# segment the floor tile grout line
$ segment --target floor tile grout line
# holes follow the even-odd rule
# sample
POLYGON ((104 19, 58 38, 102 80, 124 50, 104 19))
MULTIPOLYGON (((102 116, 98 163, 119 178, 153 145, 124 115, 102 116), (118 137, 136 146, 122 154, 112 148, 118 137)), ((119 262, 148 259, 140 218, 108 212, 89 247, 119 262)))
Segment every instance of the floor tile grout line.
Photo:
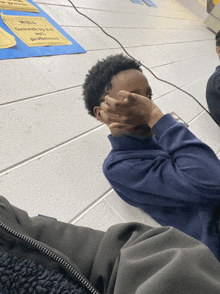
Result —
POLYGON ((39 159, 52 151, 56 150, 70 143, 74 142, 74 141, 82 138, 87 135, 104 127, 106 126, 103 124, 100 125, 78 135, 73 138, 69 139, 58 144, 41 152, 34 155, 19 162, 4 169, 0 171, 0 176, 1 176, 5 175, 13 170, 18 168, 24 165, 37 159, 39 159))
POLYGON ((109 200, 105 200, 105 201, 107 204, 119 218, 123 220, 122 221, 126 223, 127 222, 125 218, 119 213, 121 212, 117 212, 119 211, 115 209, 114 205, 112 205, 112 204, 107 201, 109 200))
MULTIPOLYGON (((150 68, 150 69, 154 69, 159 67, 163 67, 165 66, 174 64, 179 63, 183 61, 194 59, 199 58, 204 56, 202 55, 198 56, 196 56, 195 58, 195 56, 184 59, 178 61, 174 61, 167 63, 159 65, 158 65, 151 67, 150 68)), ((162 53, 166 54, 165 52, 162 53)), ((169 57, 168 54, 167 56, 169 57)))
POLYGON ((104 192, 101 196, 90 204, 84 209, 69 221, 68 223, 74 224, 80 220, 82 218, 97 205, 109 195, 113 190, 114 189, 110 188, 108 190, 104 192))
MULTIPOLYGON (((132 30, 130 29, 141 30, 145 30, 143 29, 150 30, 148 29, 155 30, 171 30, 175 31, 178 30, 195 31, 203 31, 205 26, 204 24, 204 27, 199 26, 198 28, 175 28, 171 27, 169 28, 157 27, 151 28, 153 27, 130 27, 126 26, 120 27, 115 26, 113 27, 106 26, 102 26, 103 29, 127 29, 132 30)), ((89 28, 93 28, 97 27, 94 23, 94 25, 87 26, 83 25, 82 26, 78 25, 79 26, 73 25, 60 24, 58 25, 62 28, 68 27, 72 27, 76 28, 78 27, 89 28)))
MULTIPOLYGON (((145 13, 141 15, 144 15, 156 17, 160 17, 176 19, 180 19, 192 21, 202 22, 202 20, 196 19, 195 19, 196 17, 188 19, 184 18, 178 18, 168 17, 160 15, 154 15, 146 13, 145 15, 145 13)), ((109 10, 94 8, 88 8, 84 7, 76 6, 77 9, 91 10, 98 11, 110 12, 117 13, 123 13, 121 12, 123 11, 117 11, 109 10)), ((66 3, 70 5, 66 5, 57 3, 48 3, 36 2, 38 1, 34 2, 39 5, 41 4, 43 5, 56 6, 67 7, 72 8, 71 4, 70 4, 68 3, 70 2, 66 3)), ((130 14, 134 15, 139 14, 139 12, 135 13, 131 12, 123 12, 124 14, 130 14)), ((187 12, 183 10, 178 10, 176 11, 183 12, 187 12)))
MULTIPOLYGON (((123 26, 118 27, 116 26, 112 26, 114 27, 108 26, 101 26, 104 28, 113 28, 120 29, 118 28, 131 29, 141 29, 164 30, 184 30, 182 29, 190 31, 195 30, 204 30, 204 28, 206 29, 205 23, 204 25, 203 23, 201 27, 201 25, 198 25, 198 28, 191 28, 193 27, 185 28, 178 28, 170 27, 166 28, 162 27, 137 27, 131 26, 133 27, 123 26)), ((71 23, 69 24, 60 24, 59 22, 59 26, 64 27, 78 27, 91 28, 98 27, 94 24, 95 25, 72 25, 71 23)))
POLYGON ((31 100, 41 98, 45 96, 47 96, 52 95, 57 93, 62 92, 68 91, 76 88, 80 88, 83 86, 81 85, 77 85, 75 86, 65 88, 61 89, 60 89, 50 92, 42 94, 36 95, 29 97, 24 98, 16 100, 16 101, 5 102, 5 103, 0 104, 0 107, 6 106, 18 103, 25 102, 29 100, 31 100))
MULTIPOLYGON (((204 114, 202 113, 206 113, 204 109, 203 111, 201 111, 198 115, 188 122, 189 127, 190 127, 190 123, 191 124, 202 115, 204 114)), ((220 152, 220 148, 216 153, 215 151, 215 153, 217 157, 220 152)))
MULTIPOLYGON (((210 77, 210 73, 209 75, 206 75, 202 77, 197 80, 187 84, 180 86, 178 87, 181 89, 186 90, 183 88, 185 88, 203 79, 203 78, 210 77)), ((180 91, 185 94, 187 95, 187 94, 176 88, 171 85, 169 86, 171 86, 175 89, 168 91, 170 92, 165 93, 158 97, 152 99, 155 101, 163 97, 164 96, 169 94, 175 91, 180 91)), ((191 98, 196 102, 192 97, 191 98)), ((203 105, 204 107, 209 108, 207 107, 203 105)), ((147 71, 146 69, 144 72, 147 71)))
MULTIPOLYGON (((131 49, 146 47, 157 47, 161 50, 161 53, 168 54, 170 53, 165 51, 164 51, 160 48, 159 48, 159 46, 168 45, 170 44, 155 44, 153 45, 148 45, 132 46, 128 47, 124 46, 124 48, 128 50, 131 49)), ((86 51, 88 52, 102 51, 111 50, 116 50, 121 49, 121 50, 123 49, 119 46, 120 47, 109 47, 105 49, 106 48, 102 49, 90 49, 86 51)), ((188 58, 183 59, 175 61, 174 62, 179 62, 187 60, 194 58, 202 57, 203 56, 207 56, 207 54, 203 53, 205 54, 201 54, 199 55, 197 54, 196 56, 192 56, 188 58)), ((173 62, 169 62, 171 63, 166 63, 168 64, 173 63, 173 62)), ((161 66, 163 65, 158 65, 161 66)), ((132 55, 131 53, 130 55, 132 55)))
MULTIPOLYGON (((187 87, 188 86, 193 84, 201 80, 206 77, 210 77, 210 73, 209 75, 206 75, 202 77, 197 80, 187 84, 180 86, 178 87, 182 89, 187 87)), ((174 89, 169 91, 169 92, 166 93, 161 95, 162 96, 156 97, 158 98, 153 98, 154 102, 155 101, 158 99, 159 99, 164 96, 169 94, 175 91, 180 91, 180 90, 174 87, 173 87, 174 89)), ((144 70, 144 72, 146 71, 148 70, 144 70)), ((183 93, 187 95, 187 94, 183 92, 183 93)), ((192 96, 191 98, 193 99, 192 96)), ((205 107, 204 104, 203 106, 205 107)), ((171 84, 170 86, 172 86, 171 84)))
MULTIPOLYGON (((173 92, 178 91, 178 89, 174 88, 175 89, 171 90, 168 92, 164 94, 162 94, 161 96, 151 99, 154 101, 156 101, 164 96, 165 96, 173 92)), ((154 91, 153 87, 152 86, 152 91, 154 91)), ((171 86, 171 85, 170 84, 170 86, 171 86)))
MULTIPOLYGON (((71 87, 70 87, 57 90, 52 92, 48 92, 48 93, 38 95, 25 98, 20 99, 15 101, 8 102, 0 104, 0 108, 3 107, 19 103, 25 102, 31 100, 38 99, 43 97, 52 95, 58 93, 68 91, 76 88, 81 88, 82 86, 83 85, 79 85, 71 87)), ((199 78, 199 79, 188 84, 186 84, 182 86, 179 87, 182 88, 183 88, 188 86, 206 77, 208 77, 211 75, 209 74, 199 78)), ((174 91, 179 90, 174 87, 174 89, 154 99, 155 100, 159 99, 165 95, 166 95, 174 91)), ((146 68, 142 71, 149 73, 146 68)), ((163 66, 165 65, 160 65, 163 66)), ((183 61, 182 59, 181 61, 183 61)), ((155 66, 154 68, 156 68, 155 66)))
MULTIPOLYGON (((33 96, 20 99, 13 101, 2 103, 1 102, 0 107, 2 107, 18 103, 23 102, 34 99, 38 99, 42 97, 47 96, 61 92, 67 91, 73 89, 82 87, 82 85, 76 85, 74 86, 55 90, 47 93, 35 95, 33 96)), ((148 68, 152 69, 180 62, 192 59, 196 58, 194 57, 196 56, 185 59, 183 59, 160 65, 148 68)), ((148 46, 152 47, 156 46, 157 47, 165 45, 163 44, 164 45, 159 44, 155 45, 146 45, 127 47, 125 46, 126 49, 133 48, 150 47, 148 46)), ((87 52, 102 51, 109 50, 109 48, 107 49, 101 49, 87 50, 87 52)), ((110 49, 116 50, 121 49, 120 45, 118 48, 112 48, 110 49)), ((198 58, 203 56, 203 54, 202 54, 198 56, 195 57, 198 58)), ((160 98, 159 96, 157 99, 160 98)), ((165 52, 164 52, 165 54, 167 53, 165 52)), ((204 77, 200 78, 201 79, 204 77)), ((193 40, 192 42, 194 42, 193 40)), ((182 43, 181 41, 180 43, 182 43)), ((172 44, 174 44, 173 42, 172 44)), ((208 76, 207 74, 206 76, 208 76)))
MULTIPOLYGON (((189 21, 193 21, 201 23, 204 23, 201 20, 197 19, 196 18, 196 17, 191 19, 181 18, 177 18, 169 16, 157 15, 147 14, 148 13, 144 14, 141 15, 145 16, 156 17, 167 18, 165 19, 169 18, 174 19, 180 20, 178 19, 189 21)), ((126 12, 110 11, 106 10, 96 9, 81 7, 76 6, 77 9, 86 10, 102 11, 107 12, 111 12, 120 14, 122 13, 126 14, 130 14, 134 15, 135 14, 140 14, 138 13, 132 13, 126 12)))
MULTIPOLYGON (((204 40, 190 41, 177 42, 167 43, 162 43, 148 44, 150 45, 146 44, 139 45, 129 46, 125 46, 123 47, 130 49, 128 48, 140 47, 159 46, 180 44, 194 43, 208 41, 213 41, 213 39, 205 39, 207 40, 202 39, 204 40)), ((201 54, 204 55, 206 54, 201 54)))
POLYGON ((200 110, 202 111, 198 113, 194 118, 187 122, 187 123, 190 127, 191 122, 192 123, 199 117, 204 113, 206 113, 205 110, 200 110))

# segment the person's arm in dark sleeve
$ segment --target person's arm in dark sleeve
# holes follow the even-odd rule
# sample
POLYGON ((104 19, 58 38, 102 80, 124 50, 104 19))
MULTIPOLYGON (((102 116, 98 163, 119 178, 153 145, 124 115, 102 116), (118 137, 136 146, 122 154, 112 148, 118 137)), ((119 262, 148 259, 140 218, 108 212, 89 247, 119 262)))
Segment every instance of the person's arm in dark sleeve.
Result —
POLYGON ((211 115, 217 124, 220 126, 220 69, 218 69, 210 78, 207 84, 206 93, 206 98, 209 110, 211 114, 211 115))
MULTIPOLYGON (((164 152, 156 150, 144 150, 141 140, 130 138, 111 138, 112 141, 119 140, 123 146, 122 151, 119 146, 117 151, 113 149, 103 164, 103 171, 106 177, 112 186, 121 197, 126 201, 131 204, 137 203, 142 204, 154 205, 175 206, 177 202, 184 204, 185 202, 192 203, 204 203, 213 200, 218 201, 220 198, 220 162, 211 148, 202 142, 197 138, 182 124, 175 121, 170 114, 166 114, 155 123, 152 128, 152 132, 155 136, 158 144, 164 152)), ((146 145, 148 140, 145 140, 146 145)))

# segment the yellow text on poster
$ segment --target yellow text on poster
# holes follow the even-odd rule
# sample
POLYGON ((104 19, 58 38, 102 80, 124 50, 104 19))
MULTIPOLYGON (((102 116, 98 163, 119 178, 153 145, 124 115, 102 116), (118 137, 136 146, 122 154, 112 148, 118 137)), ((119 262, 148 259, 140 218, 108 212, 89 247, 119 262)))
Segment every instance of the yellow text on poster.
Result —
POLYGON ((27 17, 23 16, 5 15, 1 12, 2 20, 28 47, 43 46, 71 45, 69 44, 73 44, 55 28, 43 17, 27 17))
POLYGON ((39 10, 34 6, 32 4, 25 0, 0 0, 0 9, 7 10, 23 11, 28 12, 39 12, 39 10))
POLYGON ((12 47, 16 45, 16 41, 14 36, 11 35, 7 32, 1 28, 0 29, 0 49, 3 49, 12 47))

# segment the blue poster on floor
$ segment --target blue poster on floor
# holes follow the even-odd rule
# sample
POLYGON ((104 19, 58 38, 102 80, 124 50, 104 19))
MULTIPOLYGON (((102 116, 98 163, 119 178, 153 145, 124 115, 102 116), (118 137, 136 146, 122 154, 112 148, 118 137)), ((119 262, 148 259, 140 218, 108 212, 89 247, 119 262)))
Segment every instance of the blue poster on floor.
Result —
POLYGON ((86 51, 72 38, 50 17, 39 7, 31 0, 0 0, 0 60, 7 59, 31 57, 36 56, 57 55, 79 53, 85 53, 86 51))
POLYGON ((144 1, 148 6, 153 7, 158 7, 150 0, 141 0, 144 1))
POLYGON ((136 4, 140 4, 143 5, 142 1, 140 0, 131 0, 132 2, 136 4))

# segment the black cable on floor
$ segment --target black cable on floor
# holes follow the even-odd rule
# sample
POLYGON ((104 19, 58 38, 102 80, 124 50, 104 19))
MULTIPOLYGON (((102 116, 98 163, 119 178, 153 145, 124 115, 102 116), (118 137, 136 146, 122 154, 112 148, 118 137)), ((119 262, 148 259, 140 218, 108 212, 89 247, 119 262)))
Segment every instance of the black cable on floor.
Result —
POLYGON ((71 0, 68 0, 68 1, 74 8, 77 12, 78 13, 85 17, 97 26, 109 37, 116 41, 128 56, 133 59, 137 61, 138 62, 140 62, 141 66, 142 66, 148 70, 157 80, 164 82, 174 87, 188 95, 194 99, 209 115, 213 120, 217 123, 213 117, 212 117, 210 113, 195 97, 186 91, 177 86, 176 85, 169 82, 165 80, 158 78, 150 69, 135 58, 129 54, 121 43, 115 38, 109 34, 97 23, 89 17, 78 10, 74 4, 73 4, 71 0))

